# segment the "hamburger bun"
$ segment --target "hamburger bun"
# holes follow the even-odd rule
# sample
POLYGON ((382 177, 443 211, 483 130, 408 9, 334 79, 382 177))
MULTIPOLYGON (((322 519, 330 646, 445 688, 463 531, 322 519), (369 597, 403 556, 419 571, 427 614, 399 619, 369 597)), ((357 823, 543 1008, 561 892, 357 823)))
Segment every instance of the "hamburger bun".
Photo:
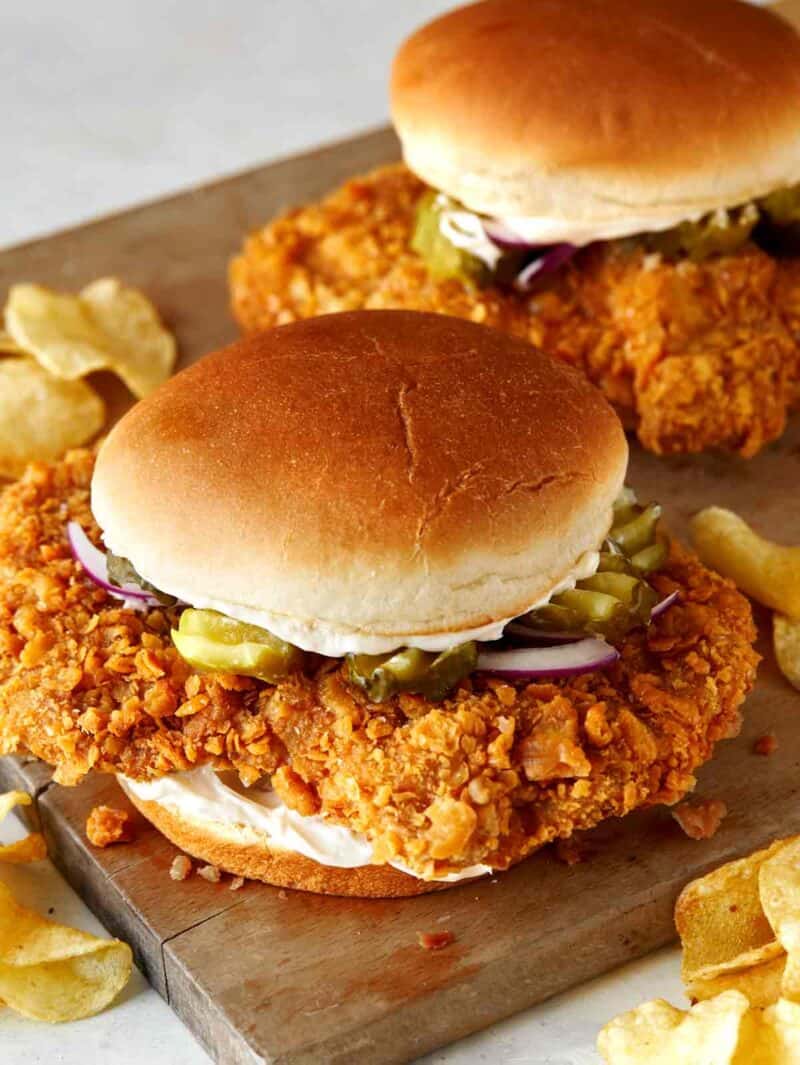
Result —
POLYGON ((301 854, 277 848, 262 834, 249 827, 223 822, 198 821, 165 804, 139 798, 125 787, 129 800, 154 827, 181 850, 228 873, 282 887, 330 895, 371 898, 408 897, 445 889, 455 885, 449 882, 425 880, 402 872, 388 865, 370 865, 353 868, 334 867, 321 864, 301 854))
POLYGON ((737 0, 511 0, 486 0, 441 16, 408 38, 394 62, 391 90, 393 116, 408 166, 429 184, 477 211, 498 217, 531 216, 595 223, 622 221, 635 212, 641 232, 665 222, 747 202, 800 180, 800 38, 789 24, 771 11, 737 0))
POLYGON ((216 608, 263 626, 306 649, 339 656, 367 640, 376 652, 401 645, 411 635, 445 636, 515 616, 550 594, 586 551, 595 550, 610 526, 612 504, 624 481, 628 448, 619 419, 601 395, 578 372, 501 333, 453 318, 402 311, 363 311, 305 320, 241 340, 177 375, 125 416, 100 449, 92 486, 92 507, 110 550, 129 559, 144 579, 194 606, 216 608))

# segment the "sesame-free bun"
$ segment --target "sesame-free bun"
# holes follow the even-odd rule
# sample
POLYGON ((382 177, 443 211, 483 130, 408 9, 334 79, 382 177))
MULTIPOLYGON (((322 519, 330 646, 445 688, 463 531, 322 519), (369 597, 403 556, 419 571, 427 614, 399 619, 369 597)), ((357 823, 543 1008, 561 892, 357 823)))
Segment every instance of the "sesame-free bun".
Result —
POLYGON ((388 865, 371 865, 353 868, 326 866, 300 854, 277 848, 264 835, 249 827, 223 822, 198 821, 163 803, 141 799, 125 788, 129 799, 142 815, 173 843, 188 854, 225 872, 274 885, 322 894, 370 898, 407 897, 445 889, 467 880, 456 882, 428 881, 406 874, 388 865))
POLYGON ((256 622, 308 649, 339 656, 371 639, 400 646, 406 636, 467 630, 517 615, 548 594, 584 553, 597 547, 610 526, 612 504, 624 481, 628 449, 620 421, 602 396, 577 371, 502 333, 453 318, 405 311, 361 311, 305 320, 246 338, 194 364, 130 410, 100 448, 92 488, 92 507, 110 550, 129 558, 145 580, 195 606, 211 606, 256 622))
POLYGON ((740 0, 486 0, 451 12, 423 27, 403 44, 394 62, 391 91, 393 116, 408 166, 427 182, 475 210, 499 217, 532 216, 611 224, 635 213, 642 232, 652 223, 745 202, 800 180, 800 38, 789 24, 771 12, 740 0))

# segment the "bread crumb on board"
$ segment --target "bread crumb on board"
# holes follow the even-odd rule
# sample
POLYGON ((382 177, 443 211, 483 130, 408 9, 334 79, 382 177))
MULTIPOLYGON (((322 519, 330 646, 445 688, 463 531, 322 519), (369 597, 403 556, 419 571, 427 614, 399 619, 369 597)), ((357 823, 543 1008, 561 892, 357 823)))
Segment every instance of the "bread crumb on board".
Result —
POLYGON ((697 840, 704 840, 712 838, 718 830, 723 819, 727 816, 728 810, 726 804, 720 800, 714 799, 706 799, 693 802, 684 802, 675 807, 672 811, 673 816, 688 837, 697 840))
POLYGON ((444 930, 440 932, 417 932, 417 939, 420 946, 427 951, 435 951, 443 949, 452 944, 455 940, 455 936, 450 930, 444 930))
POLYGON ((191 875, 193 868, 191 860, 185 855, 176 855, 173 860, 170 867, 170 878, 176 881, 184 881, 191 875))
POLYGON ((133 816, 127 811, 104 805, 98 805, 91 810, 87 819, 85 829, 87 838, 93 846, 103 848, 117 843, 130 842, 135 839, 135 826, 133 816))

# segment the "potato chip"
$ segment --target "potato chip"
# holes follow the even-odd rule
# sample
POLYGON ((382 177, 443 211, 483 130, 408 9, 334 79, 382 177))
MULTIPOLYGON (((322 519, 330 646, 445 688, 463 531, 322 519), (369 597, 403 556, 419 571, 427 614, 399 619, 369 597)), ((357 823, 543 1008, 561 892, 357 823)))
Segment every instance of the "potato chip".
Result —
POLYGON ((0 476, 19 477, 31 460, 56 460, 65 450, 85 443, 101 429, 105 420, 105 408, 102 400, 85 382, 59 380, 48 373, 31 358, 0 358, 0 476))
POLYGON ((675 911, 675 923, 683 945, 682 973, 685 982, 690 983, 699 978, 707 980, 730 969, 768 962, 780 949, 776 943, 776 937, 762 906, 759 891, 759 871, 763 863, 786 846, 786 841, 777 841, 769 847, 745 858, 731 862, 688 884, 677 900, 675 911))
POLYGON ((725 970, 720 967, 716 972, 711 968, 706 971, 706 975, 694 975, 686 983, 686 995, 693 1001, 701 1001, 712 998, 726 991, 737 990, 746 996, 752 1006, 761 1008, 774 1004, 780 997, 787 957, 781 947, 771 959, 743 968, 725 970))
MULTIPOLYGON (((742 1061, 752 1065, 796 1065, 800 1060, 800 1005, 783 999, 765 1011, 761 1019, 760 1031, 761 1037, 753 1048, 750 1059, 743 1056, 742 1061)), ((742 1051, 748 1049, 743 1046, 742 1051)))
MULTIPOLYGON (((11 864, 22 864, 41 860, 47 856, 46 842, 40 833, 36 832, 30 834, 24 838, 7 845, 0 845, 0 863, 11 864)), ((0 820, 1 822, 13 807, 19 805, 29 805, 33 802, 31 796, 22 791, 11 791, 0 795, 0 820)))
POLYGON ((777 663, 781 671, 788 681, 800 691, 800 621, 791 619, 777 612, 773 617, 773 637, 774 649, 777 663))
POLYGON ((132 969, 132 954, 128 945, 118 940, 104 940, 85 932, 57 924, 17 904, 8 888, 0 882, 0 999, 17 1012, 32 1018, 52 1022, 70 1021, 93 1015, 108 1006, 127 983, 132 969))
POLYGON ((4 793, 0 793, 0 820, 1 822, 15 806, 30 806, 33 801, 32 797, 27 793, 19 790, 15 790, 4 793))
POLYGON ((786 951, 788 957, 782 984, 782 996, 792 1001, 800 1003, 800 839, 795 839, 780 850, 762 865, 759 875, 759 882, 762 905, 778 939, 786 951))
POLYGON ((691 521, 691 536, 693 544, 702 561, 725 576, 731 578, 741 590, 763 604, 791 617, 800 619, 800 546, 783 546, 761 537, 741 518, 731 511, 716 507, 709 507, 699 512, 691 521))
POLYGON ((168 377, 175 362, 176 350, 174 338, 164 329, 152 304, 137 290, 124 287, 117 279, 107 278, 93 282, 77 296, 57 293, 38 285, 20 284, 11 288, 5 312, 6 329, 16 343, 34 356, 45 369, 58 378, 75 380, 97 370, 108 369, 117 374, 137 397, 143 398, 168 377))
POLYGON ((95 281, 82 290, 80 298, 90 310, 95 322, 107 336, 114 339, 114 361, 109 361, 107 367, 119 375, 134 395, 141 398, 149 394, 169 377, 176 359, 176 345, 174 337, 164 329, 153 305, 137 290, 123 286, 117 279, 107 278, 95 281))
POLYGON ((747 998, 736 991, 729 991, 714 999, 699 1003, 686 1012, 679 1010, 662 1000, 647 1003, 611 1021, 599 1034, 597 1044, 600 1053, 609 1065, 724 1065, 731 1065, 735 1061, 741 1026, 749 1008, 747 998))
POLYGON ((0 328, 0 355, 5 355, 14 354, 19 355, 26 354, 23 350, 6 331, 0 328))

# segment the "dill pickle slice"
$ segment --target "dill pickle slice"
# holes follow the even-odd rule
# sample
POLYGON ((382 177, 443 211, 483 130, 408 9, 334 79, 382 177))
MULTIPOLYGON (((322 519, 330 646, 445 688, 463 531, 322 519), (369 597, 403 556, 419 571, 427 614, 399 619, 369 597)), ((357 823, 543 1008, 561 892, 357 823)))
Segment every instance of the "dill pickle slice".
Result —
POLYGON ((666 231, 646 234, 644 238, 648 248, 670 257, 683 254, 695 261, 701 261, 713 255, 731 254, 747 242, 759 218, 758 208, 751 203, 734 209, 714 211, 693 222, 688 221, 666 231))
POLYGON ((624 633, 630 626, 629 621, 630 613, 623 603, 614 596, 602 592, 576 588, 559 593, 552 599, 554 603, 574 611, 583 621, 583 629, 588 632, 598 633, 611 636, 624 633))
POLYGON ((437 203, 438 193, 432 191, 425 194, 418 204, 411 246, 423 259, 432 277, 436 280, 444 280, 452 278, 477 284, 486 284, 490 278, 490 271, 481 260, 451 243, 440 230, 440 209, 437 203))
POLYGON ((604 550, 599 553, 598 573, 612 573, 627 574, 631 576, 637 576, 631 561, 627 556, 618 551, 604 550))
POLYGON ((656 542, 645 547, 631 556, 630 563, 639 574, 646 575, 656 571, 662 567, 668 558, 669 550, 666 539, 661 537, 656 542))
POLYGON ((661 514, 661 506, 655 503, 651 503, 640 511, 636 516, 622 523, 615 522, 608 535, 608 539, 621 549, 624 554, 630 557, 651 544, 655 541, 657 524, 661 514))
POLYGON ((601 592, 616 597, 625 607, 629 616, 628 628, 632 628, 637 624, 649 622, 650 613, 658 600, 658 595, 645 581, 638 577, 616 573, 598 573, 591 577, 579 582, 578 588, 601 592))
POLYGON ((172 630, 173 643, 183 658, 198 670, 219 671, 254 677, 273 683, 291 673, 301 670, 305 659, 302 651, 259 627, 241 622, 214 611, 188 608, 182 612, 177 629, 172 630))
POLYGON ((468 642, 440 653, 425 652, 417 648, 407 648, 385 655, 348 655, 348 667, 350 678, 355 684, 362 688, 373 702, 383 702, 401 692, 420 694, 433 701, 441 701, 461 680, 475 669, 477 664, 477 644, 468 642))
POLYGON ((585 619, 579 612, 551 601, 521 617, 521 621, 528 626, 547 632, 573 631, 578 632, 585 631, 585 619))
POLYGON ((153 595, 163 606, 173 606, 177 601, 176 597, 166 594, 142 578, 128 559, 121 556, 115 555, 111 552, 106 552, 107 564, 107 573, 110 581, 119 586, 123 586, 127 584, 134 584, 153 595))
POLYGON ((598 572, 591 577, 581 580, 577 587, 582 590, 587 590, 600 592, 618 599, 629 609, 633 607, 637 589, 642 583, 639 578, 624 573, 612 572, 598 572))
POLYGON ((768 217, 773 224, 780 226, 786 226, 800 223, 800 184, 775 190, 758 201, 759 207, 768 217))

